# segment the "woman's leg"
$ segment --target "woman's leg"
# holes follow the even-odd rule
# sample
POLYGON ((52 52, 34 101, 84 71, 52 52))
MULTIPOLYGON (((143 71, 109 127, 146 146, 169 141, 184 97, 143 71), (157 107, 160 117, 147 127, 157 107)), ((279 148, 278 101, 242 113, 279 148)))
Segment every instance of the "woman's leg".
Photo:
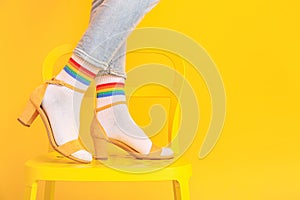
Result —
MULTIPOLYGON (((124 66, 120 65, 113 67, 112 62, 115 55, 125 47, 125 41, 128 36, 145 14, 151 10, 158 2, 158 0, 99 0, 93 2, 93 6, 90 23, 85 33, 78 44, 73 54, 66 65, 55 78, 84 91, 85 91, 98 73, 107 73, 125 77, 124 66)), ((51 125, 56 143, 60 146, 78 138, 79 126, 80 106, 84 95, 68 88, 55 85, 49 85, 46 90, 42 104, 43 108, 46 112, 51 125)), ((77 158, 89 161, 92 159, 91 154, 84 150, 79 150, 71 155, 77 158)))
MULTIPOLYGON (((121 45, 120 47, 114 55, 112 59, 108 65, 110 69, 115 69, 110 72, 107 70, 100 70, 97 76, 100 76, 104 74, 110 74, 115 72, 115 75, 121 76, 125 78, 126 78, 125 68, 126 52, 126 39, 121 45)), ((90 23, 91 23, 97 12, 99 12, 98 7, 105 1, 103 0, 93 0, 91 8, 90 23)))
MULTIPOLYGON (((97 87, 97 97, 96 95, 97 109, 111 104, 126 101, 125 94, 123 89, 126 77, 125 72, 126 40, 128 36, 138 21, 136 21, 139 11, 125 12, 123 14, 121 7, 127 6, 129 2, 133 3, 135 0, 121 2, 117 1, 94 0, 92 8, 90 22, 92 23, 96 21, 98 16, 100 20, 102 18, 100 14, 102 12, 101 8, 109 7, 111 3, 119 5, 113 8, 121 10, 118 15, 111 17, 115 21, 121 20, 125 22, 119 27, 116 23, 116 27, 111 26, 109 31, 118 28, 120 32, 112 36, 108 34, 105 34, 105 30, 99 34, 91 34, 93 38, 97 38, 97 42, 99 46, 95 45, 91 47, 84 42, 90 39, 89 32, 85 33, 89 36, 83 37, 83 44, 79 43, 78 47, 75 49, 75 53, 81 56, 90 62, 94 61, 95 57, 95 63, 102 68, 95 79, 97 87), (101 54, 105 48, 110 49, 104 53, 106 54, 101 54), (90 61, 89 59, 91 55, 93 56, 90 61), (124 41, 120 43, 115 41, 124 41), (107 45, 112 43, 112 45, 107 45)), ((167 148, 155 148, 152 142, 139 126, 135 123, 130 114, 126 104, 118 104, 97 113, 97 118, 104 129, 108 137, 122 142, 126 144, 137 151, 142 154, 149 154, 153 150, 162 151, 157 156, 157 158, 170 158, 173 154, 172 150, 167 148)), ((136 1, 137 5, 147 8, 148 12, 158 1, 147 1, 141 2, 136 1)), ((99 24, 105 24, 110 20, 104 21, 99 20, 99 24)), ((100 25, 90 30, 103 31, 96 28, 99 27, 103 27, 100 25)))
POLYGON ((147 13, 154 7, 155 7, 160 0, 104 0, 102 1, 93 1, 94 5, 96 5, 92 11, 91 21, 87 30, 79 42, 74 51, 75 54, 91 64, 107 72, 121 76, 125 76, 124 72, 117 66, 109 65, 120 48, 124 43, 129 35, 144 16, 147 13))

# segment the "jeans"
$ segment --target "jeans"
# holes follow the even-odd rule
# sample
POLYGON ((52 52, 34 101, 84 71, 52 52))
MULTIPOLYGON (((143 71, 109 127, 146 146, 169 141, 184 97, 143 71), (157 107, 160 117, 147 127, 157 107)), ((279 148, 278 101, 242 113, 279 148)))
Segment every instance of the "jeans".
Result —
POLYGON ((127 38, 141 20, 152 8, 156 6, 159 0, 93 0, 89 25, 86 31, 74 50, 74 54, 75 54, 96 67, 100 68, 98 75, 110 74, 126 78, 125 67, 126 43, 127 38))

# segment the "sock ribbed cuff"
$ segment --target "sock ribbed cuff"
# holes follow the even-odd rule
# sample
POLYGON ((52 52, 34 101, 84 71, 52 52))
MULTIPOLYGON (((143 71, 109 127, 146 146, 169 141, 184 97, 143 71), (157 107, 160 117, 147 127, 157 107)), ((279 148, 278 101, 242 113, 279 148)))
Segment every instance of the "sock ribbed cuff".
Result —
POLYGON ((103 75, 101 76, 97 76, 95 79, 97 85, 101 85, 102 84, 114 82, 123 83, 123 84, 125 83, 125 79, 121 77, 113 75, 103 75))
POLYGON ((124 78, 112 75, 105 75, 96 78, 96 91, 97 95, 96 96, 97 98, 101 98, 105 97, 121 95, 125 95, 124 88, 124 82, 125 82, 124 78))
POLYGON ((93 66, 74 54, 70 57, 70 58, 67 63, 61 71, 56 77, 56 78, 65 82, 75 87, 85 90, 87 89, 91 82, 96 76, 99 70, 99 68, 93 66))
POLYGON ((96 89, 97 93, 97 98, 107 97, 111 96, 120 95, 125 95, 124 88, 124 83, 112 82, 111 83, 101 84, 102 85, 97 85, 96 89))
POLYGON ((124 101, 126 100, 124 88, 124 84, 125 80, 124 78, 112 75, 105 75, 96 78, 96 85, 97 83, 96 90, 97 106, 102 106, 118 101, 124 101))
POLYGON ((86 86, 90 85, 90 84, 94 77, 95 79, 96 74, 91 71, 86 67, 85 67, 77 62, 77 58, 73 55, 63 69, 66 72, 72 77, 83 84, 88 85, 86 86))

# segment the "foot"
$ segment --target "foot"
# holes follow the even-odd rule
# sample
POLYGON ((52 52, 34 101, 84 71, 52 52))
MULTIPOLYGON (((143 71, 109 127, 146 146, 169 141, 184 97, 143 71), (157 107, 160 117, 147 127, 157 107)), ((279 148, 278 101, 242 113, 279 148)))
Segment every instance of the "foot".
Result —
MULTIPOLYGON (((47 115, 50 122, 54 137, 55 140, 58 146, 60 146, 70 141, 78 139, 79 128, 80 108, 81 102, 83 97, 82 93, 75 92, 69 88, 55 85, 48 85, 45 94, 42 104, 42 106, 47 115)), ((85 150, 80 150, 72 154, 75 158, 87 161, 92 161, 92 155, 85 150)))
MULTIPOLYGON (((81 92, 76 91, 71 89, 67 87, 49 84, 47 88, 42 102, 42 106, 46 113, 49 119, 55 140, 58 146, 60 146, 70 141, 78 139, 80 119, 80 109, 82 100, 85 92, 93 79, 96 75, 98 73, 99 69, 91 65, 76 55, 72 55, 68 62, 65 66, 56 77, 56 79, 63 81, 71 86, 81 90, 81 92)), ((87 161, 92 161, 92 155, 85 150, 79 150, 72 154, 75 158, 87 161)))
MULTIPOLYGON (((155 149, 154 146, 149 138, 139 126, 135 122, 132 118, 129 112, 128 108, 126 104, 118 104, 97 112, 97 119, 104 129, 108 137, 122 142, 126 144, 140 153, 146 155, 150 153, 155 149)), ((123 102, 127 100, 124 93, 124 80, 123 78, 111 75, 104 75, 106 76, 96 77, 97 89, 97 108, 99 108, 111 104, 115 102, 123 102)), ((160 155, 162 157, 169 157, 173 155, 173 151, 169 148, 158 148, 161 150, 160 155)))

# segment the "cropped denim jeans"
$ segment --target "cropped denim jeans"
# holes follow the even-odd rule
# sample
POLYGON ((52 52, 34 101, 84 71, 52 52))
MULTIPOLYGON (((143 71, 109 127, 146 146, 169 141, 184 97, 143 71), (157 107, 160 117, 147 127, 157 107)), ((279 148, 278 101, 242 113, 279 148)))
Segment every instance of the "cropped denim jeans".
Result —
POLYGON ((98 75, 111 74, 126 78, 125 68, 126 42, 127 38, 144 16, 147 13, 155 7, 160 0, 93 0, 89 26, 74 50, 74 54, 80 57, 87 62, 101 69, 98 75))

